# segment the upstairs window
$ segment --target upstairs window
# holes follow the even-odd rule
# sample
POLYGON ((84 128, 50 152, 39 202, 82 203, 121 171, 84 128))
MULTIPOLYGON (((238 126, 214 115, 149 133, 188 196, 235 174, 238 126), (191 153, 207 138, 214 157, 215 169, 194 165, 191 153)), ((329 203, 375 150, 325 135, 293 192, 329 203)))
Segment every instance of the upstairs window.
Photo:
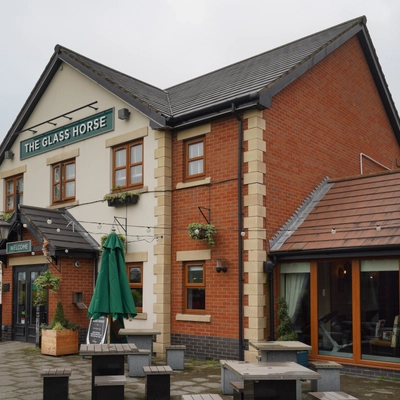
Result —
POLYGON ((70 160, 62 162, 52 165, 52 203, 55 204, 62 202, 75 200, 75 181, 76 177, 75 172, 75 160, 70 160))
POLYGON ((128 280, 136 308, 137 312, 142 312, 143 308, 143 292, 142 271, 143 267, 142 263, 137 263, 133 264, 127 264, 127 272, 128 280))
POLYGON ((17 175, 6 179, 5 183, 6 185, 5 213, 13 212, 15 208, 16 204, 16 193, 18 188, 20 199, 20 204, 23 204, 23 175, 17 175))
POLYGON ((205 157, 204 153, 205 137, 197 138, 185 142, 185 149, 186 157, 185 155, 186 162, 185 173, 186 179, 197 179, 203 177, 205 174, 205 157))
POLYGON ((143 140, 132 142, 113 148, 113 187, 128 188, 143 186, 143 140))
POLYGON ((205 284, 204 263, 188 263, 185 267, 185 311, 189 313, 203 313, 205 310, 205 284))

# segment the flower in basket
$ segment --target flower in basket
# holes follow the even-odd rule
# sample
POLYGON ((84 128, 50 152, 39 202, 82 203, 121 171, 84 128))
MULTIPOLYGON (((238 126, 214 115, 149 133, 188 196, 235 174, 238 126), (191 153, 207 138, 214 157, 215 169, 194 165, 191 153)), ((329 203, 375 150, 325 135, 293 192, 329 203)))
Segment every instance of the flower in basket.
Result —
POLYGON ((117 187, 113 187, 110 194, 107 194, 103 197, 102 202, 107 201, 109 205, 113 205, 132 204, 136 204, 139 198, 140 193, 135 193, 128 191, 122 191, 121 187, 119 186, 115 186, 117 187))
POLYGON ((217 232, 215 226, 211 224, 192 223, 188 225, 189 233, 189 237, 196 240, 202 240, 206 241, 209 245, 214 246, 215 242, 214 241, 214 236, 217 232))

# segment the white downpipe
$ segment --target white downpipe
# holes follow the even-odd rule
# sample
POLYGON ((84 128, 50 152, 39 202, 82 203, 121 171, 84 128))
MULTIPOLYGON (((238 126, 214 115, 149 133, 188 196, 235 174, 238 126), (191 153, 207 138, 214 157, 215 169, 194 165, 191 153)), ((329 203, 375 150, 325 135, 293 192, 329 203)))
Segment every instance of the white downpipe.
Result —
POLYGON ((363 157, 364 157, 375 163, 380 166, 388 170, 390 170, 391 169, 382 164, 378 162, 372 158, 363 153, 360 153, 360 174, 363 174, 363 165, 362 161, 363 157))

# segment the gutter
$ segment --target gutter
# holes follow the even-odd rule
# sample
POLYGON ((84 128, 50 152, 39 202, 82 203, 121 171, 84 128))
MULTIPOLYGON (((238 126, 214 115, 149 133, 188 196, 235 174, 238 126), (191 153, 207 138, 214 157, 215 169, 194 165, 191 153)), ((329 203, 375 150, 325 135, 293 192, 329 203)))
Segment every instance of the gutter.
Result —
MULTIPOLYGON (((211 105, 193 110, 183 114, 173 117, 166 118, 166 127, 171 128, 178 128, 204 120, 206 120, 224 114, 231 114, 244 109, 257 107, 262 109, 269 108, 272 104, 272 97, 258 90, 211 105), (232 111, 232 107, 234 107, 234 111, 232 111)), ((163 128, 151 122, 151 126, 154 130, 163 128)))

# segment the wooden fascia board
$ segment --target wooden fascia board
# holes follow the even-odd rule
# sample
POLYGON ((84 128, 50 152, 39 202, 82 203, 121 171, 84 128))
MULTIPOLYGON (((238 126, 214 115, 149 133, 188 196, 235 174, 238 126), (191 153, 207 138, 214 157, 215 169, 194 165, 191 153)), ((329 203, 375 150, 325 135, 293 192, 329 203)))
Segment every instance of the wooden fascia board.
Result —
POLYGON ((381 67, 374 47, 367 29, 364 25, 358 34, 358 38, 362 47, 376 86, 387 114, 397 140, 400 146, 400 122, 399 115, 394 103, 381 67))

